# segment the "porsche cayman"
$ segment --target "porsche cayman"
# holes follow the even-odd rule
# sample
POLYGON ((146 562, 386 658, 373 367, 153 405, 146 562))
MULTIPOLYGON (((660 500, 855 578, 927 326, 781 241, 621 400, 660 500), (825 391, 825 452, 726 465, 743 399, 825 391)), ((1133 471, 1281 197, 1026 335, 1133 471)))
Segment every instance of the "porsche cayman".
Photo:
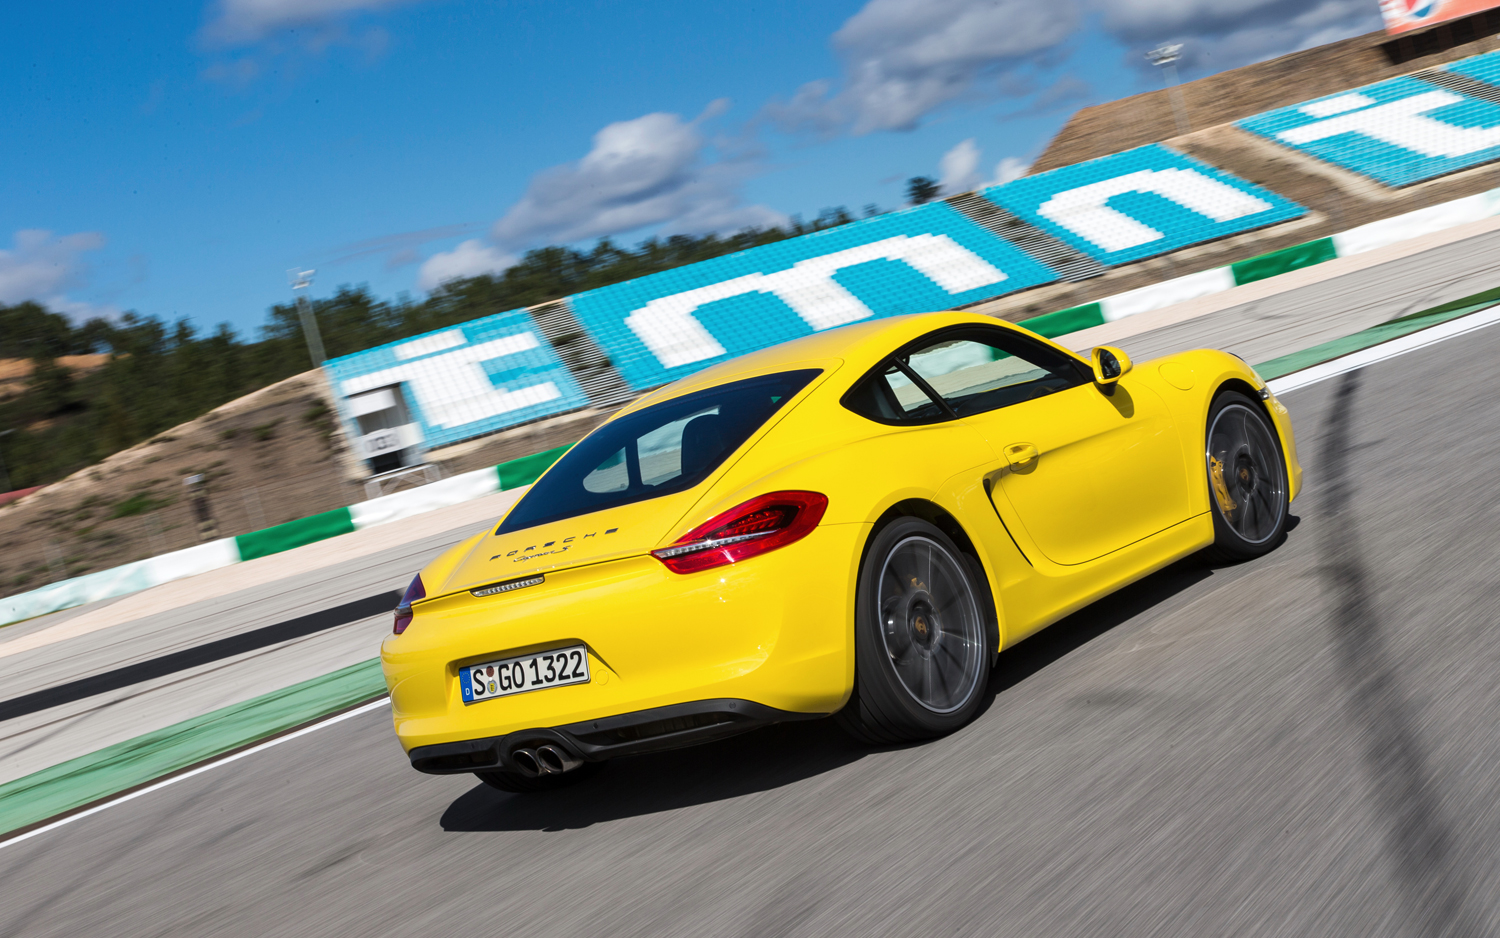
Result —
POLYGON ((1134 366, 1124 351, 1102 346, 1085 358, 1017 326, 969 313, 934 313, 848 325, 725 362, 638 398, 575 445, 532 485, 497 524, 448 549, 411 581, 381 652, 398 737, 415 769, 436 774, 469 773, 504 791, 532 791, 570 783, 613 757, 696 744, 771 723, 829 716, 862 740, 883 743, 945 735, 974 717, 999 650, 1177 559, 1205 549, 1230 560, 1260 555, 1280 542, 1302 477, 1287 411, 1248 364, 1223 351, 1193 350, 1134 366))

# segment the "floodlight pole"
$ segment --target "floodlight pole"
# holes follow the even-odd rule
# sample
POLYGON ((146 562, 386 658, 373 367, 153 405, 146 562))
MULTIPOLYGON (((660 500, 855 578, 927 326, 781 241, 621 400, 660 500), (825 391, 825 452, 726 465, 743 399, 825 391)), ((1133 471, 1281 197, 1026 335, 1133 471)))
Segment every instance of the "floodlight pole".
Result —
POLYGON ((289 280, 296 297, 296 304, 301 325, 313 365, 320 368, 326 358, 325 352, 314 311, 306 294, 307 288, 311 285, 315 270, 302 270, 298 268, 293 268, 288 271, 289 280))
POLYGON ((1178 82, 1176 62, 1181 58, 1182 43, 1165 43, 1145 53, 1151 63, 1163 69, 1163 73, 1173 112, 1178 135, 1187 134, 1191 130, 1178 82))

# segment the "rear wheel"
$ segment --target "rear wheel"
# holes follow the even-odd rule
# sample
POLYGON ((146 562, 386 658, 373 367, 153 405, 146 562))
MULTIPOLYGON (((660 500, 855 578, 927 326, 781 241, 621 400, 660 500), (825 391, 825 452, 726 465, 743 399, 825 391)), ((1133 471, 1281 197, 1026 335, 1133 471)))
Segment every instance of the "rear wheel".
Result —
POLYGON ((1228 391, 1217 396, 1210 409, 1206 431, 1206 471, 1216 538, 1209 555, 1229 562, 1258 557, 1276 547, 1284 536, 1288 511, 1288 489, 1285 465, 1275 428, 1256 401, 1238 392, 1228 391))
POLYGON ((879 532, 870 546, 860 572, 855 611, 855 686, 849 702, 838 714, 839 723, 859 740, 879 744, 929 738, 950 733, 971 720, 979 707, 991 657, 989 629, 977 582, 957 546, 937 527, 915 518, 900 518, 879 532))

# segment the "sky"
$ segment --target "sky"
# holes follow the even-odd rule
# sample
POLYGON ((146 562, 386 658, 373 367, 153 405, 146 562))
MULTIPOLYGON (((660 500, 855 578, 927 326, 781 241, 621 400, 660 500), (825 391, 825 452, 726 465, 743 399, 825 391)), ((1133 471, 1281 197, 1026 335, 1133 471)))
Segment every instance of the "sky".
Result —
POLYGON ((142 0, 131 4, 9 4, 0 51, 0 304, 35 300, 78 320, 133 311, 209 331, 222 321, 252 339, 270 306, 290 300, 289 268, 315 268, 314 296, 365 283, 379 297, 420 299, 448 278, 501 270, 530 248, 559 243, 588 247, 602 236, 630 246, 656 234, 724 232, 815 216, 824 208, 900 208, 909 176, 932 175, 951 193, 1018 176, 1078 107, 1161 87, 1144 51, 1162 42, 1184 42, 1183 80, 1380 28, 1378 0, 743 0, 737 3, 526 0, 142 0))

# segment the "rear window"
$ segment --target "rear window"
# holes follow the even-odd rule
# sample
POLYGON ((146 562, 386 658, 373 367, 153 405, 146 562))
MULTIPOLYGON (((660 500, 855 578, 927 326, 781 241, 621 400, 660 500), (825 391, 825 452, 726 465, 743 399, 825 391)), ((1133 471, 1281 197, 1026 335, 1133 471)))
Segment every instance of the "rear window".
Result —
POLYGON ((495 532, 505 533, 689 489, 702 481, 791 398, 820 373, 816 368, 757 377, 710 388, 654 405, 601 426, 562 457, 519 501, 495 532))

